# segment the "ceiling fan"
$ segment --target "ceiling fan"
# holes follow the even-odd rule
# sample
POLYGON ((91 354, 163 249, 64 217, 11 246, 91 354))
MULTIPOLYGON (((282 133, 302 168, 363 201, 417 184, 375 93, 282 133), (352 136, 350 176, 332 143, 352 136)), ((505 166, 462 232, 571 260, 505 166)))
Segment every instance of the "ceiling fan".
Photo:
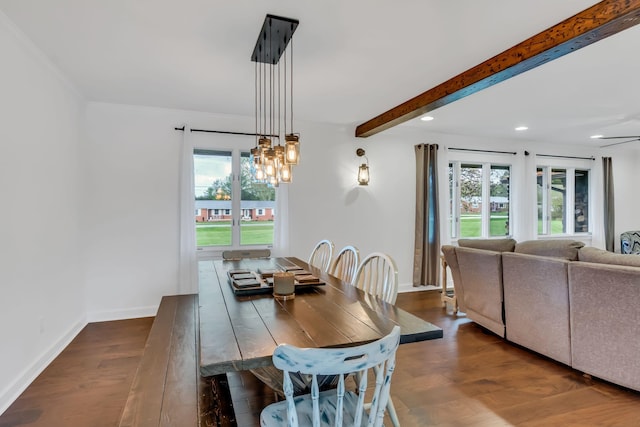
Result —
POLYGON ((630 142, 640 141, 640 135, 635 135, 637 136, 615 136, 611 137, 597 136, 591 137, 596 139, 607 140, 624 139, 624 141, 615 142, 608 144, 603 145, 599 148, 611 147, 612 146, 629 143, 630 142))

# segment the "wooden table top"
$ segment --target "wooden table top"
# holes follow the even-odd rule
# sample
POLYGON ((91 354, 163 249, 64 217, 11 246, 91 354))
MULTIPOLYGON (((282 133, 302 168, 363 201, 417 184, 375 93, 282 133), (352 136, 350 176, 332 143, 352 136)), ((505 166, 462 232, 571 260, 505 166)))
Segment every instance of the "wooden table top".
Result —
POLYGON ((395 324, 401 326, 401 344, 443 337, 442 329, 312 267, 297 258, 271 258, 267 259, 248 259, 237 261, 199 261, 199 273, 200 369, 203 377, 271 365, 271 357, 276 346, 283 342, 301 347, 334 347, 355 345, 375 340, 389 333, 395 324), (296 264, 322 279, 327 284, 297 292, 294 299, 286 301, 276 300, 270 295, 235 296, 226 276, 229 269, 272 269, 291 264, 296 264))

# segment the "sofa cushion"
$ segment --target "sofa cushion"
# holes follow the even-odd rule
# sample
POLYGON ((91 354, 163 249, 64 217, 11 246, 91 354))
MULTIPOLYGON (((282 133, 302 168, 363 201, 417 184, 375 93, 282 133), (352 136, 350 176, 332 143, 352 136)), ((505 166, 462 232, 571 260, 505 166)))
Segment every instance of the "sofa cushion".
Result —
POLYGON ((584 246, 583 242, 568 240, 531 240, 518 243, 516 244, 514 252, 519 253, 558 258, 562 258, 570 261, 574 261, 578 260, 578 250, 584 246))
POLYGON ((488 250, 498 252, 513 252, 517 242, 513 239, 502 238, 504 239, 458 239, 458 246, 471 248, 478 249, 488 250))
POLYGON ((631 266, 640 267, 640 256, 632 254, 617 254, 593 247, 584 247, 579 250, 578 257, 579 261, 606 264, 631 266))

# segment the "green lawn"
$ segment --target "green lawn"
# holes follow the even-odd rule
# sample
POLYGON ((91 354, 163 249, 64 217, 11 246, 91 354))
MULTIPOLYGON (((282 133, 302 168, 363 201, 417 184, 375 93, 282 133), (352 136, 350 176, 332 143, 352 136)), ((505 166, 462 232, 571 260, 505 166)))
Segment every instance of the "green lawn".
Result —
MULTIPOLYGON (((481 237, 481 215, 461 215, 460 236, 462 238, 466 238, 481 237)), ((490 235, 495 237, 507 235, 508 231, 506 224, 507 218, 499 216, 490 219, 490 235)), ((563 230, 563 225, 561 220, 552 220, 551 224, 552 232, 551 234, 562 234, 563 230)), ((541 226, 539 226, 539 230, 541 230, 541 226)))
MULTIPOLYGON (((462 215, 461 218, 460 233, 460 237, 464 238, 475 237, 481 237, 481 215, 462 215)), ((506 227, 507 217, 503 215, 499 215, 501 216, 490 218, 490 236, 503 236, 508 234, 508 227, 506 227)))
MULTIPOLYGON (((231 245, 231 224, 228 220, 212 223, 200 223, 196 225, 196 236, 197 246, 226 246, 231 245)), ((267 221, 258 223, 242 223, 240 228, 241 230, 241 245, 250 245, 273 244, 273 232, 274 226, 272 221, 267 221)))

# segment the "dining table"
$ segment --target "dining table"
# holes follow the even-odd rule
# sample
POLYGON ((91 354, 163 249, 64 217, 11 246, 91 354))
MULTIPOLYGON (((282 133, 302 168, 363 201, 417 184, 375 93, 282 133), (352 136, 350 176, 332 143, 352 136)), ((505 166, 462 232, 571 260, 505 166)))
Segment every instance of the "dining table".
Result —
POLYGON ((278 345, 284 343, 307 348, 323 348, 353 346, 376 340, 388 334, 396 324, 401 328, 401 344, 433 339, 442 338, 442 329, 310 265, 296 257, 273 257, 233 260, 199 260, 199 336, 200 351, 199 358, 200 372, 203 377, 270 366, 273 352, 278 345), (255 272, 281 270, 300 267, 321 281, 317 286, 306 286, 302 289, 296 289, 295 298, 285 300, 273 297, 272 292, 249 295, 236 295, 228 273, 239 270, 255 272))

